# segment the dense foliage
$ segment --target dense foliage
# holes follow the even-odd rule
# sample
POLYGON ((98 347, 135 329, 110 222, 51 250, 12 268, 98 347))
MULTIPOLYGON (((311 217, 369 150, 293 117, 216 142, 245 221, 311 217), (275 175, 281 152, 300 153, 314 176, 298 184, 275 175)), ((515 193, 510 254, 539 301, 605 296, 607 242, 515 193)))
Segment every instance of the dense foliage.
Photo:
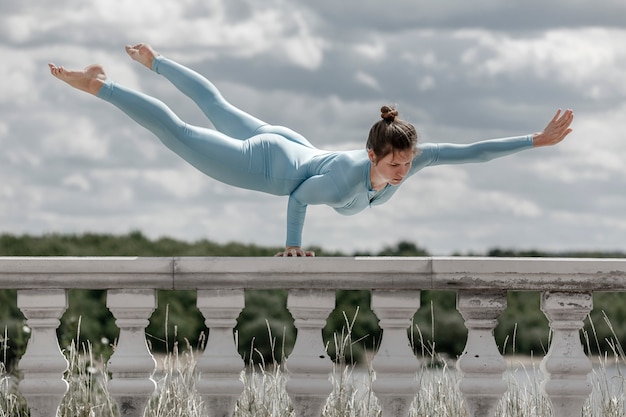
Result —
MULTIPOLYGON (((219 244, 206 240, 187 242, 166 238, 151 240, 138 231, 121 236, 105 234, 22 236, 0 234, 0 256, 271 256, 280 249, 237 243, 219 244)), ((246 305, 238 319, 239 351, 245 359, 270 361, 290 354, 295 338, 293 319, 286 308, 287 292, 282 290, 247 290, 246 305)), ((466 329, 455 305, 455 292, 423 291, 420 310, 415 314, 412 338, 416 350, 435 348, 438 353, 456 356, 462 351, 466 337, 466 329)), ((202 343, 206 329, 200 312, 191 306, 195 305, 195 291, 159 291, 158 305, 147 330, 149 343, 155 351, 170 351, 175 342, 197 346, 202 343)), ((118 332, 111 314, 105 306, 106 291, 97 290, 71 290, 68 309, 61 320, 59 335, 61 346, 68 346, 77 335, 91 341, 95 353, 108 356, 118 332)), ((530 292, 510 292, 508 298, 508 307, 495 331, 497 341, 503 352, 542 355, 547 348, 549 335, 547 322, 539 308, 539 294, 530 292)), ((359 361, 367 350, 376 349, 381 333, 376 317, 370 308, 370 295, 368 291, 342 291, 337 291, 337 304, 323 333, 331 355, 335 353, 335 334, 350 332, 355 343, 345 352, 359 361)), ((596 293, 594 297, 594 310, 585 328, 601 342, 612 337, 612 331, 604 319, 605 314, 610 320, 614 330, 623 345, 626 338, 626 312, 625 293, 596 293)), ((0 313, 7 364, 22 354, 28 337, 22 314, 17 308, 15 290, 0 290, 0 313)), ((483 256, 625 257, 623 253, 544 253, 537 251, 519 252, 494 248, 483 256)), ((354 253, 349 256, 429 256, 428 251, 406 240, 376 253, 354 253)), ((346 256, 341 253, 329 253, 320 248, 314 248, 318 256, 346 256)))

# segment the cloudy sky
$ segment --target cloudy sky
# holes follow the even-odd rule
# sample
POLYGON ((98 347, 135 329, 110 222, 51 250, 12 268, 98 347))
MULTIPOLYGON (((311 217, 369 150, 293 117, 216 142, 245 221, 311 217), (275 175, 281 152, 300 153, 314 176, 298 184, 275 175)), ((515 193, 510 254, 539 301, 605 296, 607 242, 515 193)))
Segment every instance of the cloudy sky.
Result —
POLYGON ((575 111, 574 132, 557 147, 534 149, 484 164, 427 168, 410 179, 389 203, 347 218, 322 205, 309 207, 303 243, 341 251, 374 250, 408 239, 438 255, 484 251, 494 247, 551 250, 626 250, 626 2, 622 0, 491 0, 461 1, 390 0, 384 2, 305 0, 58 0, 33 0, 0 3, 0 232, 22 234, 141 231, 152 238, 167 236, 188 240, 234 241, 279 246, 284 242, 286 198, 231 188, 201 175, 111 105, 68 87, 48 74, 48 61, 76 69, 95 62, 103 64, 110 78, 160 98, 189 123, 209 124, 193 104, 164 80, 126 57, 123 45, 145 41, 165 55, 194 68, 212 80, 232 103, 270 123, 290 126, 322 149, 361 149, 382 104, 397 104, 401 117, 416 124, 424 142, 467 142, 539 132, 558 108, 571 108, 575 111))

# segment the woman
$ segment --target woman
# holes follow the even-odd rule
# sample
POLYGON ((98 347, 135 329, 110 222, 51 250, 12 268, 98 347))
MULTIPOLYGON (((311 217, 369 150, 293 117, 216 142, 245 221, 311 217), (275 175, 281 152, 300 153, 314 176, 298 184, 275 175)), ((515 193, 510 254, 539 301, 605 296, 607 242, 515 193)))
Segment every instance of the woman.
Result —
POLYGON ((49 63, 52 75, 74 87, 110 102, 153 133, 169 148, 208 176, 231 185, 278 195, 288 195, 286 248, 276 256, 315 256, 312 252, 302 250, 301 238, 307 204, 325 204, 346 215, 356 214, 367 207, 385 203, 406 179, 424 167, 436 165, 481 162, 535 147, 557 144, 571 132, 572 110, 558 111, 542 132, 525 136, 484 141, 468 145, 417 143, 418 135, 414 126, 399 119, 396 109, 385 106, 381 109, 381 119, 371 127, 365 150, 331 152, 317 149, 302 136, 285 127, 270 125, 246 113, 227 102, 213 84, 197 73, 158 54, 147 43, 125 47, 131 58, 163 76, 194 101, 211 121, 215 129, 192 126, 183 122, 161 101, 108 80, 101 65, 91 65, 80 71, 70 71, 49 63))

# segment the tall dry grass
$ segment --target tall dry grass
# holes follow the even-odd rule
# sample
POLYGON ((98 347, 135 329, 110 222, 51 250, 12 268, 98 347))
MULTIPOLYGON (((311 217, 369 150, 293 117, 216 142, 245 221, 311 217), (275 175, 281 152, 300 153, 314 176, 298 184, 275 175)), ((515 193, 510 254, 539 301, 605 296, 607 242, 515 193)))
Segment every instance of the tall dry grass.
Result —
MULTIPOLYGON (((89 343, 79 343, 77 338, 64 352, 70 365, 65 377, 69 384, 69 390, 62 403, 58 415, 62 417, 110 417, 119 415, 117 408, 106 387, 109 377, 102 358, 94 358, 89 343)), ((158 387, 147 406, 145 417, 205 417, 202 400, 195 390, 197 354, 189 344, 181 350, 176 344, 173 350, 163 357, 155 378, 158 387)), ((370 386, 376 375, 372 368, 356 366, 343 359, 357 341, 351 339, 350 329, 353 323, 346 320, 346 331, 335 335, 334 341, 338 354, 330 379, 333 389, 324 408, 323 417, 381 417, 380 405, 370 386)), ((410 417, 462 417, 467 416, 457 384, 460 377, 449 361, 436 354, 431 344, 423 343, 421 363, 425 366, 418 376, 421 386, 411 409, 410 417)), ((240 376, 245 388, 234 409, 234 417, 295 417, 293 407, 285 389, 287 375, 282 365, 258 363, 248 367, 240 376)), ((583 408, 582 417, 626 417, 625 398, 626 383, 622 371, 626 364, 626 356, 616 337, 610 343, 611 351, 595 359, 596 365, 591 376, 593 392, 583 408)), ((549 402, 540 391, 541 375, 535 362, 505 374, 509 389, 499 404, 497 415, 504 417, 552 417, 549 402)), ((8 374, 0 363, 0 417, 28 417, 27 405, 17 389, 16 376, 8 374)), ((592 336, 584 335, 588 345, 595 342, 592 336)))

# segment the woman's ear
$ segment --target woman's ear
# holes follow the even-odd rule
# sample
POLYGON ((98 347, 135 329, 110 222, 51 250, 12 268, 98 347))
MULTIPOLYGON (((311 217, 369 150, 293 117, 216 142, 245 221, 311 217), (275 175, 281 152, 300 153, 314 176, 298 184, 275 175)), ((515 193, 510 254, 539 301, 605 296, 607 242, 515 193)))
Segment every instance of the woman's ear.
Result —
POLYGON ((372 149, 368 149, 368 156, 371 162, 374 163, 376 162, 376 156, 373 150, 372 149))

